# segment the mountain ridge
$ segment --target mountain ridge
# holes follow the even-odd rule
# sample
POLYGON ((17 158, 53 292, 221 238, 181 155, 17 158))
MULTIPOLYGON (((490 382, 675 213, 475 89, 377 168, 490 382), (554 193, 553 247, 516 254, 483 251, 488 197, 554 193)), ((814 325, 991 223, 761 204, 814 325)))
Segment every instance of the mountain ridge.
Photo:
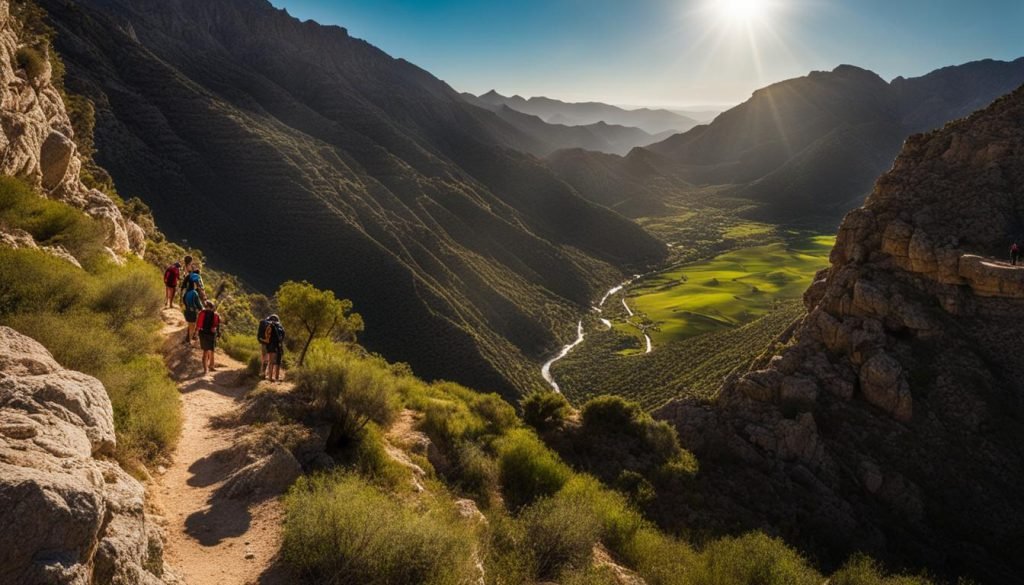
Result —
POLYGON ((241 0, 212 4, 195 1, 42 0, 58 32, 56 42, 68 65, 68 85, 97 104, 97 158, 125 191, 140 195, 151 207, 168 235, 212 250, 251 284, 266 290, 286 278, 305 278, 355 300, 368 323, 367 346, 413 364, 426 378, 448 378, 512 395, 541 384, 533 364, 572 333, 561 327, 607 283, 620 279, 623 272, 660 260, 664 247, 619 215, 585 201, 532 158, 515 151, 536 147, 532 140, 491 113, 466 104, 450 87, 418 68, 393 58, 337 28, 325 29, 290 18, 267 3, 241 0), (219 222, 204 231, 194 223, 204 209, 219 222))

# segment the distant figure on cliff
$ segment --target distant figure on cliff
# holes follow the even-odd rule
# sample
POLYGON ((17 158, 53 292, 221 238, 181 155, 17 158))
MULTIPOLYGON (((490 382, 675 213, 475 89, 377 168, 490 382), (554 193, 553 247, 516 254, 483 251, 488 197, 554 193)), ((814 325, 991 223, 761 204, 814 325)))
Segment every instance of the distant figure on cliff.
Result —
POLYGON ((200 345, 203 352, 202 358, 204 374, 215 369, 214 359, 216 346, 216 340, 220 337, 221 331, 221 320, 219 315, 215 310, 215 304, 208 299, 205 303, 205 307, 198 315, 196 324, 200 345))
POLYGON ((178 284, 181 274, 181 262, 175 262, 166 268, 164 275, 164 279, 166 291, 166 308, 173 308, 173 303, 178 284))
POLYGON ((1022 251, 1019 243, 1015 241, 1011 246, 1010 250, 1011 262, 1012 265, 1016 265, 1021 262, 1022 251))

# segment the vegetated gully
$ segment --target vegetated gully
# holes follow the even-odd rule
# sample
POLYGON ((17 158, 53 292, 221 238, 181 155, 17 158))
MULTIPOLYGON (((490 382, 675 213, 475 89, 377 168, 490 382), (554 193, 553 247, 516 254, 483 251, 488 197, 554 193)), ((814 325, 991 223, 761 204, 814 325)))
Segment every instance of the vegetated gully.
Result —
MULTIPOLYGON (((562 347, 560 352, 542 366, 541 375, 553 390, 560 393, 560 388, 550 371, 553 364, 564 358, 584 340, 585 335, 583 319, 579 319, 577 326, 577 337, 573 342, 562 347)), ((645 275, 634 275, 633 277, 608 290, 597 305, 591 308, 597 313, 601 313, 606 302, 610 297, 618 293, 645 275)), ((644 331, 646 346, 646 353, 650 353, 653 349, 652 341, 648 333, 644 331)), ((634 313, 627 303, 624 297, 622 303, 628 315, 632 317, 634 313)), ((601 323, 608 328, 612 328, 612 322, 605 318, 600 318, 601 323)))

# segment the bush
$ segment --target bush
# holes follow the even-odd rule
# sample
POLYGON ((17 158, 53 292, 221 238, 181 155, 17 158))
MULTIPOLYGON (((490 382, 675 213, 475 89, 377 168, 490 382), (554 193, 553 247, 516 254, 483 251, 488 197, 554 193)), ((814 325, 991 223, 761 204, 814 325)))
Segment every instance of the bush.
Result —
POLYGON ((61 313, 84 304, 88 297, 92 284, 88 274, 65 261, 38 250, 0 248, 0 273, 10 277, 0 279, 0 315, 18 313, 46 311, 61 313))
POLYGON ((306 365, 297 372, 297 384, 299 388, 314 395, 333 425, 331 443, 337 445, 345 441, 353 441, 358 439, 366 425, 373 422, 385 427, 393 420, 401 406, 397 394, 398 378, 372 361, 355 357, 334 344, 320 343, 313 347, 306 365))
POLYGON ((36 193, 23 181, 10 177, 0 177, 0 224, 27 231, 40 245, 63 246, 82 263, 86 264, 102 252, 105 238, 103 227, 99 223, 81 211, 61 202, 49 200, 36 193))
MULTIPOLYGON (((676 585, 682 581, 682 576, 687 575, 696 562, 697 556, 691 547, 686 543, 667 536, 650 527, 639 530, 632 540, 627 543, 621 551, 617 551, 620 557, 639 573, 649 585, 676 585)), ((721 585, 734 582, 723 582, 721 585)))
POLYGON ((570 412, 571 408, 568 402, 562 394, 555 392, 534 392, 527 395, 521 402, 522 414, 524 422, 537 430, 541 432, 559 428, 563 425, 570 412))
POLYGON ((39 312, 7 316, 3 319, 4 323, 41 343, 63 367, 83 372, 97 377, 133 356, 127 355, 128 351, 104 315, 88 312, 61 314, 39 312))
POLYGON ((534 434, 524 429, 517 429, 509 433, 497 443, 498 455, 499 480, 505 500, 510 509, 517 510, 541 498, 552 496, 568 481, 572 474, 568 467, 546 448, 534 434))
POLYGON ((925 577, 888 576, 875 560, 861 554, 853 556, 844 566, 831 577, 829 581, 830 585, 930 585, 931 581, 925 577))
POLYGON ((702 551, 690 572, 691 582, 695 585, 744 584, 771 585, 821 585, 823 577, 807 565, 805 559, 778 539, 769 537, 761 533, 751 533, 737 538, 727 537, 712 542, 702 551))
POLYGON ((691 454, 681 448, 675 429, 663 421, 656 421, 636 404, 616 396, 601 396, 587 401, 582 410, 582 424, 573 437, 573 455, 580 457, 582 466, 607 482, 614 482, 626 469, 648 477, 657 473, 669 479, 682 475, 689 476, 696 472, 696 460, 691 454))
POLYGON ((523 510, 520 517, 525 529, 526 544, 532 552, 537 577, 542 580, 554 579, 565 569, 582 569, 590 566, 593 548, 597 544, 601 530, 600 522, 576 497, 554 497, 540 500, 523 510))
POLYGON ((48 63, 45 56, 37 49, 30 47, 22 47, 17 50, 15 58, 18 67, 25 70, 30 80, 37 80, 46 72, 48 63))
POLYGON ((589 476, 577 475, 568 481, 559 493, 557 497, 568 502, 576 508, 584 511, 599 523, 602 542, 616 553, 621 553, 634 539, 638 533, 648 525, 641 515, 627 503, 624 497, 603 487, 597 480, 589 476))
POLYGON ((136 322, 159 315, 164 302, 164 287, 161 276, 152 266, 145 264, 140 260, 130 259, 124 267, 111 266, 99 273, 100 279, 93 305, 96 310, 110 315, 113 325, 118 327, 122 325, 136 322))
POLYGON ((455 479, 460 488, 480 503, 489 503, 493 494, 497 491, 498 481, 497 464, 480 447, 472 443, 465 442, 456 449, 453 463, 455 479))
POLYGON ((419 583, 435 585, 452 585, 468 582, 471 569, 471 535, 467 527, 447 509, 436 506, 419 513, 405 508, 376 489, 352 475, 336 474, 300 478, 285 498, 286 515, 282 553, 284 560, 300 575, 315 582, 334 585, 377 583, 419 583))
POLYGON ((167 377, 166 370, 160 358, 155 356, 137 357, 127 363, 104 372, 101 378, 112 401, 115 421, 115 428, 118 432, 118 448, 119 458, 123 463, 137 460, 150 461, 173 448, 180 434, 182 422, 178 390, 174 383, 167 377))

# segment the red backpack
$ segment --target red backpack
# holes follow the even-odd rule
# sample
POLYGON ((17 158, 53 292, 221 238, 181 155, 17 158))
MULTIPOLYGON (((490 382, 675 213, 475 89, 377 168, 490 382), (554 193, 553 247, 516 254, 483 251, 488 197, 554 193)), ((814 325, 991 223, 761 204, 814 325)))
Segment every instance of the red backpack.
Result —
POLYGON ((170 288, 175 288, 177 285, 177 281, 180 275, 180 273, 177 267, 172 265, 165 270, 164 277, 164 281, 166 286, 170 288))

